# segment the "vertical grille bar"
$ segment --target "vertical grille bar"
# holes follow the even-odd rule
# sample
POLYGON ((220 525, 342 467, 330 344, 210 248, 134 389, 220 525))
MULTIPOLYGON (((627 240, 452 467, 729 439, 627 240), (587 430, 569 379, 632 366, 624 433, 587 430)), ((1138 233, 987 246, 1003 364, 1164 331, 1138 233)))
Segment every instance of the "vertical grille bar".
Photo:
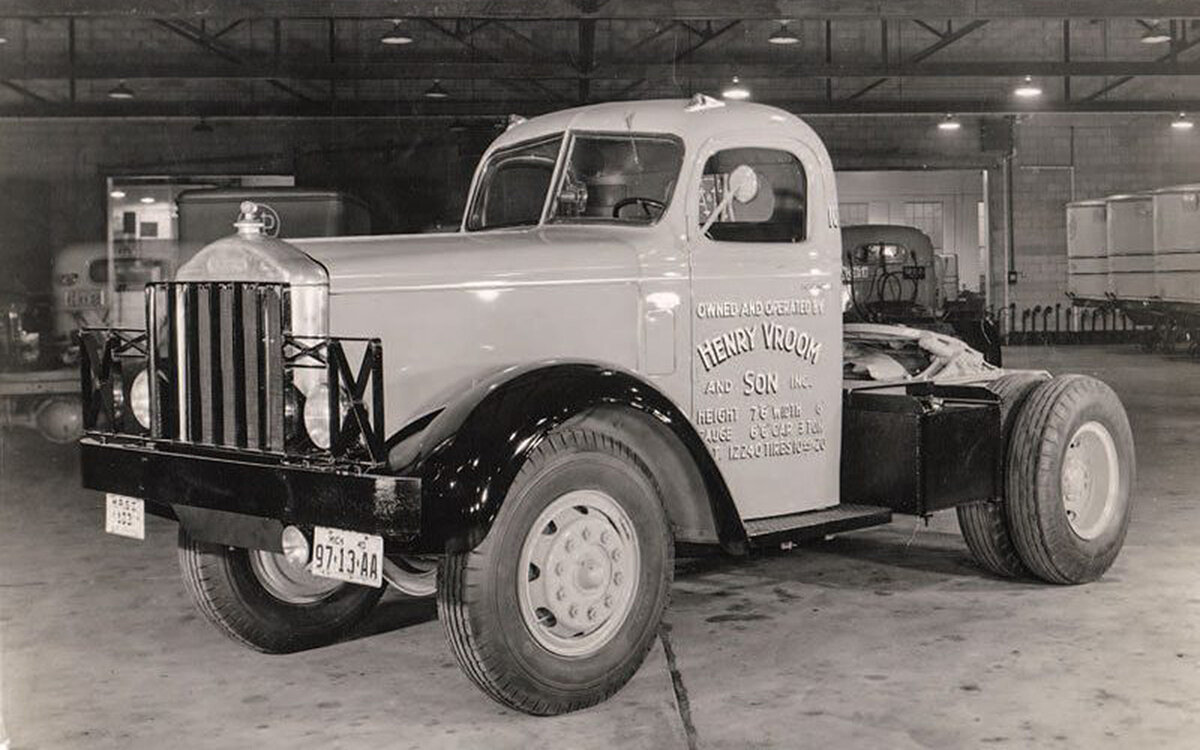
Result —
POLYGON ((282 452, 284 445, 282 380, 283 378, 282 346, 282 324, 281 317, 283 302, 280 288, 276 286, 265 287, 263 315, 265 330, 262 339, 264 350, 262 358, 264 374, 263 386, 264 400, 262 405, 265 449, 282 452))
POLYGON ((170 365, 178 361, 176 357, 177 347, 177 301, 174 285, 167 283, 162 286, 161 291, 165 304, 166 310, 163 322, 165 326, 167 337, 166 345, 164 350, 165 360, 168 364, 165 370, 166 389, 160 401, 164 412, 162 423, 163 432, 162 437, 168 439, 178 439, 180 430, 179 387, 178 368, 170 365))
POLYGON ((198 406, 200 431, 194 438, 197 442, 219 443, 214 434, 213 407, 216 399, 213 391, 214 379, 214 355, 213 344, 211 292, 212 284, 198 284, 193 287, 195 308, 193 312, 196 326, 196 398, 194 402, 198 406))
POLYGON ((171 296, 173 300, 173 313, 170 325, 172 332, 171 341, 172 347, 171 356, 175 364, 175 382, 176 428, 174 438, 180 440, 187 440, 189 435, 188 388, 189 383, 186 344, 186 287, 182 285, 174 285, 171 289, 171 296))
POLYGON ((243 402, 245 410, 246 448, 261 449, 260 403, 261 363, 259 355, 261 348, 261 319, 257 288, 249 284, 241 286, 242 310, 241 324, 243 328, 245 395, 243 402))
POLYGON ((160 395, 158 363, 158 301, 159 289, 157 285, 150 285, 145 288, 146 299, 147 367, 147 379, 150 407, 150 433, 152 438, 161 438, 163 430, 163 418, 160 395))
POLYGON ((232 314, 230 322, 233 378, 234 384, 233 402, 234 406, 234 444, 238 447, 248 447, 247 410, 247 373, 245 347, 245 309, 242 285, 236 284, 229 289, 232 314))
POLYGON ((219 348, 221 381, 220 414, 221 433, 219 439, 223 445, 237 446, 236 426, 237 422, 235 400, 235 368, 236 364, 233 341, 235 330, 233 308, 233 287, 229 284, 218 284, 217 289, 217 306, 219 326, 215 326, 220 337, 219 348))
POLYGON ((197 285, 187 285, 185 291, 184 318, 185 322, 184 335, 184 342, 186 369, 186 439, 191 442, 200 442, 204 439, 202 418, 203 404, 200 389, 200 344, 198 318, 198 304, 199 290, 197 285))

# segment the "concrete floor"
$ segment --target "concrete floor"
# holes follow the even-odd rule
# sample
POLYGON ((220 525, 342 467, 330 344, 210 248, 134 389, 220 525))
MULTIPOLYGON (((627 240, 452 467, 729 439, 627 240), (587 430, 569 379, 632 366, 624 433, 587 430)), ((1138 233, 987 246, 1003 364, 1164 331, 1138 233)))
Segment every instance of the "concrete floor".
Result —
POLYGON ((958 535, 952 513, 939 515, 928 529, 911 519, 792 551, 742 561, 718 559, 681 561, 668 618, 668 642, 688 704, 680 707, 662 643, 624 691, 599 708, 547 720, 503 710, 474 689, 451 661, 432 606, 388 597, 359 638, 296 656, 266 656, 244 650, 218 634, 197 615, 177 578, 174 525, 150 518, 144 544, 102 534, 102 498, 79 489, 74 449, 48 446, 29 434, 5 433, 0 444, 0 666, 3 716, 15 749, 320 747, 669 748, 819 747, 824 748, 1196 748, 1200 743, 1200 562, 1195 543, 1200 517, 1200 363, 1119 347, 1010 350, 1009 364, 1092 373, 1110 382, 1125 400, 1133 422, 1139 461, 1136 517, 1124 552, 1103 582, 1072 588, 998 580, 976 569, 958 535))

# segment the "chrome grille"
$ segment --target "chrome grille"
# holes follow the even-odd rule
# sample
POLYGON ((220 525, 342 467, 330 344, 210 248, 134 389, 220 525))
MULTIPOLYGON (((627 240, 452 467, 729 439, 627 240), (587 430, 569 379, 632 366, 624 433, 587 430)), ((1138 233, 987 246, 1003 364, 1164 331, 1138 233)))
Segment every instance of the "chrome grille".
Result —
POLYGON ((150 432, 154 438, 277 453, 282 453, 285 446, 285 372, 283 358, 284 325, 291 318, 287 284, 246 282, 163 282, 147 286, 149 351, 157 353, 149 359, 152 404, 157 406, 150 432))

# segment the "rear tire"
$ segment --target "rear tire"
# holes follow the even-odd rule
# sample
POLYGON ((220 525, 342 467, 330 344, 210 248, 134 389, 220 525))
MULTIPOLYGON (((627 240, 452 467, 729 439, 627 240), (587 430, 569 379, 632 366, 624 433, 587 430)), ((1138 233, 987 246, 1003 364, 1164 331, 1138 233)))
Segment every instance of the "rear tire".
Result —
POLYGON ((302 571, 287 568, 282 555, 215 544, 194 539, 181 527, 179 531, 178 554, 185 585, 201 613, 228 637, 252 649, 267 653, 288 653, 319 647, 340 640, 369 614, 382 595, 383 589, 318 579, 302 571))
POLYGON ((643 461, 627 445, 584 424, 552 431, 527 457, 486 539, 471 552, 446 555, 438 574, 438 610, 448 641, 461 668, 478 687, 501 704, 529 714, 553 716, 598 704, 619 690, 636 672, 654 641, 668 599, 673 573, 673 540, 656 483, 643 461))
MULTIPOLYGON (((1009 491, 1002 485, 1002 498, 958 505, 956 511, 962 536, 975 559, 983 568, 998 576, 1015 578, 1028 577, 1030 573, 1020 558, 1008 526, 1004 506, 1009 491)), ((1036 387, 1047 379, 1044 375, 1030 373, 1012 373, 985 384, 987 388, 1000 398, 1000 421, 1002 440, 1001 455, 1007 467, 1013 423, 1026 399, 1036 387)), ((1003 484, 1007 473, 1003 472, 1001 478, 1003 484)))
POLYGON ((1052 583, 1075 584, 1096 580, 1110 567, 1123 545, 1131 515, 1135 462, 1132 435, 1124 408, 1112 389, 1096 379, 1079 375, 1066 375, 1042 384, 1029 396, 1014 425, 1007 478, 1010 495, 1005 511, 1021 561, 1037 576, 1052 583))

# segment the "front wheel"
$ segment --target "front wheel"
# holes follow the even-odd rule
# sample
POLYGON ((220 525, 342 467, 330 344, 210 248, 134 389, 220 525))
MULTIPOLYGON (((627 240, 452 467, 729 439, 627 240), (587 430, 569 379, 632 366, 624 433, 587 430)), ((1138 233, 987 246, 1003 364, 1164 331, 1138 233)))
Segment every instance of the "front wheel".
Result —
POLYGON ((667 603, 673 572, 673 541, 653 476, 630 448, 611 437, 581 426, 559 429, 549 435, 526 459, 488 536, 474 551, 444 557, 438 578, 438 608, 446 636, 463 671, 488 695, 510 708, 537 715, 559 714, 597 704, 619 690, 639 667, 652 644, 667 603))
POLYGON ((322 646, 339 640, 370 613, 382 594, 382 590, 314 576, 279 553, 238 548, 195 540, 181 527, 179 531, 178 555, 185 585, 202 614, 228 637, 252 649, 268 653, 288 653, 322 646))
POLYGON ((1071 584, 1096 580, 1111 566, 1123 545, 1131 514, 1135 462, 1132 436, 1125 410, 1115 393, 1105 383, 1079 374, 1057 377, 1038 386, 1028 397, 1013 427, 1007 472, 1008 497, 1004 507, 1014 543, 1024 564, 1037 576, 1049 582, 1071 584))

